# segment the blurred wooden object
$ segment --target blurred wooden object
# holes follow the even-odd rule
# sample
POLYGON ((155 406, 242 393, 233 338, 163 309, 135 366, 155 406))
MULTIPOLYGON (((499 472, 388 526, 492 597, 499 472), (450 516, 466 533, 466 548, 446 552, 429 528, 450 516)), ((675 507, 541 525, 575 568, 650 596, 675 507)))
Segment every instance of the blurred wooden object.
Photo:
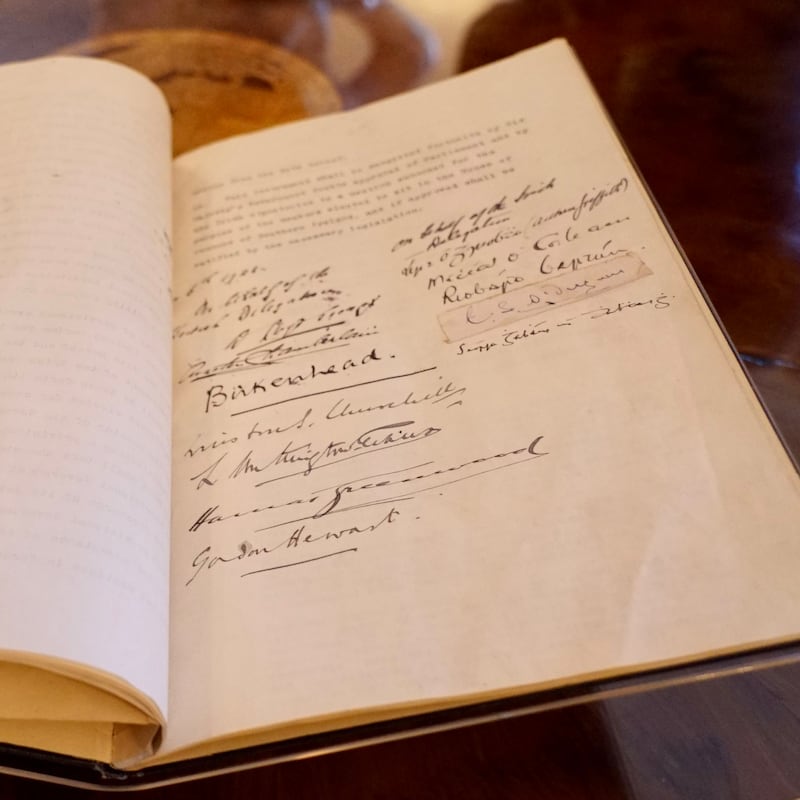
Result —
POLYGON ((145 30, 118 33, 83 41, 60 52, 107 58, 124 64, 145 74, 161 88, 167 99, 173 117, 173 151, 175 155, 219 139, 294 120, 338 110, 341 106, 339 95, 330 81, 310 64, 280 48, 261 41, 232 34, 207 31, 145 30))
POLYGON ((36 0, 0 0, 0 62, 44 55, 86 39, 133 32, 157 30, 189 30, 235 34, 274 44, 308 61, 331 79, 348 108, 411 88, 421 82, 435 57, 435 45, 429 31, 392 0, 201 0, 36 0), (359 58, 353 58, 360 45, 364 51, 359 58), (348 69, 355 59, 358 69, 348 69), (348 38, 347 31, 358 34, 348 38))
POLYGON ((147 28, 199 28, 226 31, 260 37, 298 53, 332 77, 339 74, 333 51, 348 46, 332 47, 335 32, 334 14, 347 18, 351 26, 360 29, 367 50, 362 67, 348 79, 338 82, 337 87, 346 105, 350 107, 410 88, 420 81, 433 57, 429 35, 414 19, 388 0, 225 0, 137 0, 100 0, 98 7, 98 23, 107 31, 147 28))

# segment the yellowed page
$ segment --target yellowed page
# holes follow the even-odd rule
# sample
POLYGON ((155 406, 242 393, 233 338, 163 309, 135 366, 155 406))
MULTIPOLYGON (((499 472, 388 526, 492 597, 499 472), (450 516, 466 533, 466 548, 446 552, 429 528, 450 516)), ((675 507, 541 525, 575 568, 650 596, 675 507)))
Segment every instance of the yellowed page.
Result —
POLYGON ((167 661, 170 395, 169 326, 170 147, 169 114, 162 97, 148 82, 130 70, 97 61, 59 58, 2 67, 0 74, 0 489, 0 655, 11 660, 46 656, 48 666, 72 677, 85 677, 87 667, 112 676, 150 715, 166 714, 167 661))
MULTIPOLYGON (((40 656, 35 657, 38 667, 5 661, 10 654, 2 653, 4 661, 0 663, 0 695, 3 712, 0 722, 0 741, 75 756, 108 762, 115 757, 130 757, 131 753, 120 753, 120 729, 139 732, 141 739, 153 738, 156 726, 151 715, 140 709, 141 704, 121 687, 116 687, 116 694, 98 687, 92 676, 69 678, 58 673, 58 667, 40 656)), ((141 742, 136 756, 141 758, 142 748, 141 742)), ((107 677, 106 682, 110 685, 113 679, 107 677)))
POLYGON ((569 48, 559 41, 446 83, 341 116, 298 124, 203 149, 176 161, 175 395, 170 723, 163 754, 209 737, 331 715, 544 685, 794 637, 800 628, 800 497, 796 475, 617 141, 569 48))

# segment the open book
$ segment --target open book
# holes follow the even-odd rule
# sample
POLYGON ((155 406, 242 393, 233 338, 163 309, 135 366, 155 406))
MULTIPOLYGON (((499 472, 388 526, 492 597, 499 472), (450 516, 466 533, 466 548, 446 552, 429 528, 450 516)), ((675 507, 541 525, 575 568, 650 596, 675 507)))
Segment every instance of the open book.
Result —
POLYGON ((0 68, 0 648, 0 741, 132 768, 386 718, 788 641, 800 633, 800 486, 796 471, 567 44, 557 41, 454 79, 359 109, 226 140, 170 161, 170 114, 157 88, 127 68, 81 58, 47 59, 0 68))

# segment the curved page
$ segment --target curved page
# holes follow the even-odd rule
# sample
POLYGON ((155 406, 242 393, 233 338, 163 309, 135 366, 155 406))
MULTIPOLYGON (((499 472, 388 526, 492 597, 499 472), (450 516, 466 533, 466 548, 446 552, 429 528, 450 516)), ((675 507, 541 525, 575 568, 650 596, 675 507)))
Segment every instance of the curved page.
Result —
POLYGON ((90 669, 116 676, 154 717, 166 714, 167 659, 170 395, 170 359, 165 344, 170 326, 170 178, 169 115, 162 97, 146 80, 125 68, 91 60, 60 58, 4 67, 0 72, 0 456, 0 606, 0 648, 59 660, 65 672, 90 669))

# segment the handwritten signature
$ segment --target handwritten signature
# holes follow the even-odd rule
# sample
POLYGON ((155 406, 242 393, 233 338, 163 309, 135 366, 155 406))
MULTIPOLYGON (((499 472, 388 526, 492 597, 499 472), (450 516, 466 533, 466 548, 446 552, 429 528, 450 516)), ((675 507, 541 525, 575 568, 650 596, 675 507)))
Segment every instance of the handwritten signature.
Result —
MULTIPOLYGON (((184 586, 189 586, 203 571, 208 572, 220 565, 229 565, 252 559, 259 563, 267 556, 283 552, 303 552, 310 545, 345 539, 355 536, 373 533, 396 522, 401 513, 394 505, 389 511, 374 521, 359 525, 348 525, 319 532, 314 532, 308 529, 308 525, 303 524, 295 528, 290 535, 276 544, 256 546, 248 541, 241 542, 234 553, 229 555, 215 554, 210 545, 205 547, 193 558, 191 566, 194 571, 184 586)), ((358 547, 352 547, 328 553, 309 559, 254 568, 241 573, 240 578, 279 569, 294 567, 350 552, 357 552, 358 547)))

